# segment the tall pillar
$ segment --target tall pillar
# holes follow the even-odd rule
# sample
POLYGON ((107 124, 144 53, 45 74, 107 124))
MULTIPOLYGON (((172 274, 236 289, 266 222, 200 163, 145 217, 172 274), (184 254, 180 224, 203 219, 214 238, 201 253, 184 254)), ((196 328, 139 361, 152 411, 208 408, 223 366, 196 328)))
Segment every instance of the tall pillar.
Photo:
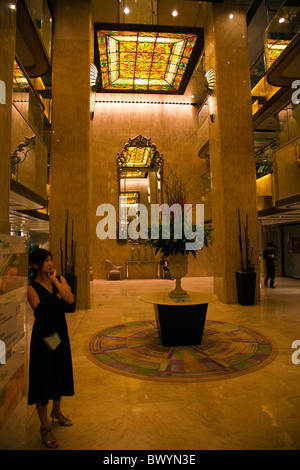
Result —
POLYGON ((253 258, 257 274, 256 299, 259 300, 259 266, 258 225, 256 201, 256 178, 251 101, 251 92, 247 40, 247 30, 245 9, 232 3, 228 6, 225 1, 223 4, 205 4, 206 13, 205 44, 205 57, 207 70, 211 67, 215 70, 216 83, 213 95, 215 102, 215 117, 209 123, 209 134, 211 181, 212 220, 214 228, 213 258, 214 274, 214 291, 224 303, 237 303, 236 271, 241 271, 238 218, 238 209, 240 210, 241 218, 243 246, 245 249, 244 230, 247 213, 248 218, 250 246, 253 247, 253 258))
POLYGON ((90 222, 89 211, 90 199, 89 195, 90 145, 90 76, 92 33, 92 15, 91 0, 56 0, 54 8, 54 31, 53 42, 52 109, 50 169, 50 248, 55 258, 57 267, 60 267, 60 237, 64 246, 65 223, 67 210, 69 217, 69 236, 71 237, 71 221, 74 220, 74 231, 73 236, 76 246, 77 308, 89 308, 90 304, 90 222))
POLYGON ((13 68, 15 53, 16 25, 16 0, 8 2, 0 2, 0 233, 9 233, 9 202, 10 180, 11 122, 12 98, 13 74, 13 68))

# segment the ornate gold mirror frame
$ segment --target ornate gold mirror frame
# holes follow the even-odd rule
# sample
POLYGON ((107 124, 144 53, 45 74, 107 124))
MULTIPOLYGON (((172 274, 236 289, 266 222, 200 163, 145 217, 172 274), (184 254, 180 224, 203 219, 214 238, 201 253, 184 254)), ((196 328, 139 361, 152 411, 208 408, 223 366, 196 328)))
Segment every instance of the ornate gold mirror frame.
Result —
POLYGON ((119 153, 116 161, 117 165, 117 169, 119 200, 118 229, 118 242, 123 243, 130 242, 138 244, 140 240, 128 238, 123 240, 119 236, 119 226, 120 216, 126 218, 126 224, 130 224, 130 218, 127 214, 127 209, 130 205, 134 205, 138 213, 138 204, 145 204, 148 208, 148 214, 150 215, 149 207, 151 203, 161 204, 161 200, 163 177, 164 160, 162 154, 157 150, 156 145, 150 140, 140 134, 127 142, 121 152, 119 153), (126 207, 124 215, 119 204, 123 204, 126 207))

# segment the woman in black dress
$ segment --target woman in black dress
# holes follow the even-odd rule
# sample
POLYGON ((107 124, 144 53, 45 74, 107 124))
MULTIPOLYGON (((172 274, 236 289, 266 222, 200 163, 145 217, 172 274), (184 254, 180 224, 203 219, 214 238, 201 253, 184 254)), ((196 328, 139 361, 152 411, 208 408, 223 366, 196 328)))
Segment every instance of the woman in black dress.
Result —
POLYGON ((71 420, 67 419, 61 412, 61 397, 74 395, 72 363, 71 352, 64 309, 64 301, 70 304, 74 302, 74 296, 64 277, 57 277, 53 264, 53 257, 49 251, 42 249, 35 249, 30 256, 30 266, 33 271, 33 279, 28 287, 28 301, 34 312, 35 319, 32 330, 30 350, 28 403, 36 405, 41 424, 40 432, 45 446, 51 448, 58 448, 58 442, 52 434, 48 420, 47 411, 48 400, 53 400, 53 408, 50 415, 53 423, 56 418, 63 426, 69 426, 73 424, 71 420), (48 340, 48 345, 44 339, 48 340))

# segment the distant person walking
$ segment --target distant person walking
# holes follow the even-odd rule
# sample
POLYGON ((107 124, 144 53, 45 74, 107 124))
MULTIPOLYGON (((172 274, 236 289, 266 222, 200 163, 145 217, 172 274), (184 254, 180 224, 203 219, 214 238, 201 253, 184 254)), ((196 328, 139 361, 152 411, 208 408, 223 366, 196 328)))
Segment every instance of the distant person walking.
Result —
POLYGON ((270 287, 272 288, 276 287, 274 286, 275 274, 275 264, 274 266, 275 252, 272 243, 268 243, 267 246, 266 250, 264 251, 263 258, 265 260, 266 266, 266 271, 265 286, 269 285, 268 284, 268 280, 270 279, 270 287))

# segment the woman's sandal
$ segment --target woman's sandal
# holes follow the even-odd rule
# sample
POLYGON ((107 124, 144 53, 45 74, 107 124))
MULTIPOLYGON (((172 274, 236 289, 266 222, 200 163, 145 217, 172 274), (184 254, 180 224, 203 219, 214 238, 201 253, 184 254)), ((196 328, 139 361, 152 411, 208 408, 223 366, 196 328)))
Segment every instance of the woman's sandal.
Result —
POLYGON ((52 435, 50 427, 49 429, 46 429, 40 428, 40 432, 44 445, 48 448, 55 448, 59 447, 59 445, 55 437, 52 435), (48 439, 46 438, 47 434, 50 439, 48 439))
POLYGON ((73 424, 73 422, 69 419, 64 416, 63 416, 61 412, 55 412, 53 409, 50 414, 50 415, 52 419, 52 423, 54 423, 54 419, 57 419, 61 425, 66 426, 72 426, 73 424))

